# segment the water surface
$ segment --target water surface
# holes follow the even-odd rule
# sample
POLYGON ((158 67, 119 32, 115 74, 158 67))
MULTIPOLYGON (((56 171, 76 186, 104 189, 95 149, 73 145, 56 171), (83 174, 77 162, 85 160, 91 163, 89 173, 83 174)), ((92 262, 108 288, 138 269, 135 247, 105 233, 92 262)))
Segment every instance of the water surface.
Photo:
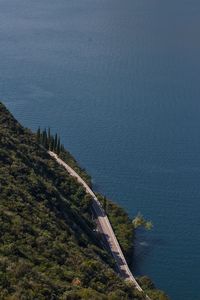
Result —
POLYGON ((147 234, 141 233, 137 235, 137 245, 134 262, 134 273, 149 275, 159 287, 167 292, 173 300, 200 300, 198 288, 200 284, 200 237, 199 230, 200 186, 200 87, 199 83, 200 65, 200 3, 196 0, 173 0, 168 1, 156 0, 57 0, 0 0, 0 97, 22 124, 35 130, 39 126, 50 126, 62 136, 63 142, 93 177, 95 188, 124 206, 132 217, 139 211, 154 222, 154 230, 147 234))

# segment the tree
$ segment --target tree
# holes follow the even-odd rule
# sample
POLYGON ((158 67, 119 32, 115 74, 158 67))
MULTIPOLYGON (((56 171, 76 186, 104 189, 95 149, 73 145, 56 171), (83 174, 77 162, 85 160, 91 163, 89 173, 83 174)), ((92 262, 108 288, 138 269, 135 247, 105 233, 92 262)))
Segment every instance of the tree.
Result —
POLYGON ((45 127, 44 134, 44 144, 46 149, 48 149, 48 141, 46 128, 45 127))
POLYGON ((59 155, 60 151, 60 146, 61 148, 60 141, 60 137, 58 137, 57 147, 56 151, 59 155))
POLYGON ((48 147, 50 147, 51 138, 51 134, 50 127, 48 129, 48 147))
POLYGON ((105 196, 103 198, 103 208, 106 214, 107 210, 107 200, 105 196))
POLYGON ((56 132, 54 140, 54 151, 58 150, 57 149, 58 137, 57 133, 56 132))
POLYGON ((37 131, 37 142, 40 143, 41 139, 41 135, 40 126, 37 131))
POLYGON ((47 148, 47 134, 46 130, 47 129, 43 130, 42 134, 42 138, 41 142, 44 147, 47 148))
POLYGON ((36 138, 37 136, 37 142, 41 144, 48 150, 50 150, 55 152, 58 154, 65 152, 66 154, 66 151, 64 147, 61 143, 60 137, 57 133, 54 135, 51 134, 51 131, 50 126, 47 131, 46 128, 42 131, 40 130, 40 126, 37 131, 36 138))
POLYGON ((135 229, 139 227, 143 227, 147 230, 151 230, 153 227, 153 225, 151 221, 147 221, 140 212, 139 212, 133 220, 132 222, 134 226, 135 229))
POLYGON ((52 152, 54 149, 54 139, 52 135, 50 139, 50 143, 49 147, 52 152))

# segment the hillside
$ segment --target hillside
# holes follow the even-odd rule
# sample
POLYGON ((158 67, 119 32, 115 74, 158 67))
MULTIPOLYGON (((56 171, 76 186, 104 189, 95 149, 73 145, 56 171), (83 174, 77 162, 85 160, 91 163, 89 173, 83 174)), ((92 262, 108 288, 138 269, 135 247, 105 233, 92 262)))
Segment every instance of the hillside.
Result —
MULTIPOLYGON (((111 255, 101 247, 100 239, 95 231, 95 223, 92 219, 90 206, 91 200, 82 187, 60 166, 49 156, 46 150, 37 143, 36 135, 25 129, 16 121, 4 106, 0 102, 0 228, 1 232, 0 241, 0 299, 72 299, 100 299, 104 300, 145 299, 129 284, 124 282, 114 271, 115 265, 111 255)), ((133 235, 129 234, 125 239, 120 232, 120 224, 124 231, 130 232, 130 222, 126 213, 122 211, 123 218, 118 224, 118 230, 119 242, 130 251, 127 240, 133 235)), ((152 299, 166 299, 162 293, 156 291, 146 279, 140 282, 146 284, 146 289, 151 288, 154 295, 152 299)), ((119 209, 116 205, 110 205, 110 214, 115 224, 118 216, 113 212, 119 209)))

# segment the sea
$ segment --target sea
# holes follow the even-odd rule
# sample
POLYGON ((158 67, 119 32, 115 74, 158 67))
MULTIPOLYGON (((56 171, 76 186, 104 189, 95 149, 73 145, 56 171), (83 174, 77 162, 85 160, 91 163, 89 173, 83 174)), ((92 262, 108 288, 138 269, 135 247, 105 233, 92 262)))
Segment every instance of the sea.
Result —
POLYGON ((124 207, 132 219, 139 212, 147 219, 152 221, 154 226, 150 232, 137 231, 133 259, 133 274, 150 276, 158 288, 163 290, 174 300, 200 300, 200 119, 200 0, 64 0, 0 0, 0 99, 23 125, 34 130, 47 127, 60 135, 63 143, 92 177, 94 189, 124 207))

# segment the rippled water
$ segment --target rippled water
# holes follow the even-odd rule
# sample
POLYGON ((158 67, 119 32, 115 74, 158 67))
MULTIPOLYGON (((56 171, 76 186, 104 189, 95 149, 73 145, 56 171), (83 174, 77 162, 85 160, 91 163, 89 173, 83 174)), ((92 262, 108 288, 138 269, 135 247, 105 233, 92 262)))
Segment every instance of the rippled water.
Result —
POLYGON ((135 274, 149 274, 158 286, 169 294, 173 300, 200 300, 198 288, 200 284, 200 236, 199 232, 200 214, 200 86, 199 82, 200 70, 200 3, 196 0, 184 1, 140 0, 83 0, 47 0, 0 0, 0 97, 8 107, 23 124, 35 130, 38 126, 50 126, 61 135, 64 143, 94 178, 94 187, 125 207, 132 217, 139 211, 154 222, 154 230, 150 233, 138 233, 134 265, 135 274))

